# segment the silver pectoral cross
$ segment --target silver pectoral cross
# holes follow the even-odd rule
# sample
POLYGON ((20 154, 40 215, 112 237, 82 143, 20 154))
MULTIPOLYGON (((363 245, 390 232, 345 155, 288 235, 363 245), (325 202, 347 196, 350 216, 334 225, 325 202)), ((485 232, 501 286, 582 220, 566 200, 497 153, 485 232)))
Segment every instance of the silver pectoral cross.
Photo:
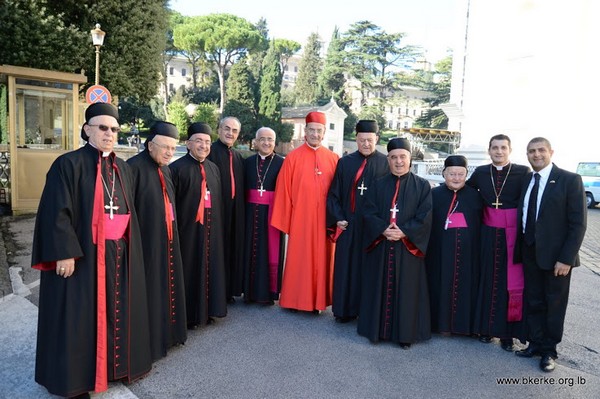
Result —
POLYGON ((364 191, 368 189, 366 188, 368 187, 364 186, 364 182, 365 181, 361 182, 361 186, 358 187, 358 190, 360 190, 360 195, 362 196, 364 191))
POLYGON ((261 184, 259 189, 257 190, 259 193, 260 197, 262 197, 264 192, 266 191, 263 187, 263 185, 261 184))
POLYGON ((445 224, 444 229, 447 230, 449 224, 453 223, 452 222, 448 217, 445 222, 445 224))
POLYGON ((115 206, 114 207, 113 202, 112 198, 109 202, 109 205, 105 205, 104 208, 108 210, 109 210, 109 217, 112 221, 114 218, 113 210, 114 211, 115 211, 119 209, 119 206, 115 206))
POLYGON ((397 214, 399 210, 395 204, 394 207, 390 209, 391 215, 392 213, 392 218, 395 219, 396 219, 396 214, 397 214))

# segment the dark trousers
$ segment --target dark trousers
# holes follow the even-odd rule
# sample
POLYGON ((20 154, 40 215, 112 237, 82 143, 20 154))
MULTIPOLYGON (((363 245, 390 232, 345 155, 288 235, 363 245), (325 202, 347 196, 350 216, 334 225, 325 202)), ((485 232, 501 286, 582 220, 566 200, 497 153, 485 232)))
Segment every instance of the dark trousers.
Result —
POLYGON ((527 318, 527 333, 530 344, 543 355, 549 355, 556 359, 557 355, 556 346, 562 339, 564 322, 568 301, 571 273, 566 276, 554 276, 554 270, 543 270, 537 264, 535 256, 535 244, 531 246, 523 244, 523 259, 525 283, 525 291, 527 318))

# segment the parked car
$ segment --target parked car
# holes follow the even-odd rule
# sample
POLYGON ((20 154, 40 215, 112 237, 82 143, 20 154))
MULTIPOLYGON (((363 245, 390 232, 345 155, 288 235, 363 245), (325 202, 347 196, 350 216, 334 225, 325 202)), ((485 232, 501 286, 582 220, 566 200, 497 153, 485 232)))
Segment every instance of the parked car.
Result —
POLYGON ((577 168, 577 172, 582 178, 585 191, 588 208, 594 208, 600 201, 600 162, 580 162, 577 168))

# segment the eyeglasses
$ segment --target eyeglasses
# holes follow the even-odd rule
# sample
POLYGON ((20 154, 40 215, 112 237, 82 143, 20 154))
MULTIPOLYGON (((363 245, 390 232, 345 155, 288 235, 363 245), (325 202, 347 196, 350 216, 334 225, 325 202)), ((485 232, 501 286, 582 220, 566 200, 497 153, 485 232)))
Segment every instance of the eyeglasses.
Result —
POLYGON ((106 125, 100 124, 88 124, 88 126, 97 127, 102 131, 105 132, 109 130, 109 128, 112 132, 113 133, 118 133, 122 130, 121 129, 120 127, 110 127, 106 125))
POLYGON ((259 142, 264 143, 271 143, 275 142, 275 139, 270 137, 262 137, 256 140, 259 142))
POLYGON ((151 141, 151 143, 155 145, 164 150, 170 150, 171 152, 175 152, 177 148, 173 146, 171 146, 164 144, 160 144, 154 141, 151 141))

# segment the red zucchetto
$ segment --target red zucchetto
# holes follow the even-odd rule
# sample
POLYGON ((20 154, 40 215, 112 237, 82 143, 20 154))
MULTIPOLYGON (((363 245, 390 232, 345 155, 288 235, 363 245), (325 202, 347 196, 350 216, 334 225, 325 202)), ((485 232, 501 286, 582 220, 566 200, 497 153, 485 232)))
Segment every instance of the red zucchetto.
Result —
POLYGON ((309 113, 308 113, 305 119, 306 120, 306 124, 311 123, 317 123, 321 124, 325 126, 326 124, 326 118, 325 114, 321 112, 314 111, 309 113))

